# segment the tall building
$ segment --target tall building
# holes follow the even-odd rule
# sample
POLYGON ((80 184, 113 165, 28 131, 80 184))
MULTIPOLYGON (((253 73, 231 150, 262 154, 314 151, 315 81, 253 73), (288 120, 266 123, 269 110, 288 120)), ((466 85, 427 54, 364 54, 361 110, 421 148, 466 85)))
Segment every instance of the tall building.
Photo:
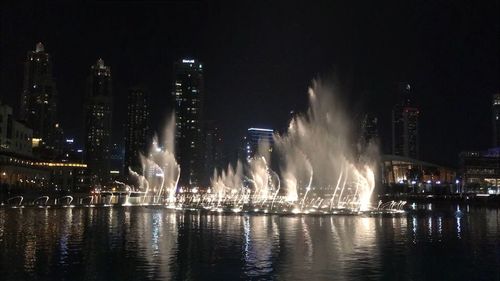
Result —
POLYGON ((493 135, 493 142, 492 140, 493 147, 500 147, 500 94, 494 94, 492 100, 492 115, 493 135))
POLYGON ((28 127, 22 122, 15 120, 13 113, 12 107, 4 104, 0 104, 0 151, 5 152, 10 152, 15 154, 24 156, 28 156, 28 157, 32 155, 32 129, 28 127))
POLYGON ((366 144, 370 142, 378 141, 379 136, 378 131, 378 118, 372 115, 368 114, 366 114, 363 119, 362 122, 362 141, 366 144))
POLYGON ((147 94, 141 89, 135 88, 137 89, 131 89, 128 94, 127 117, 125 140, 125 168, 124 174, 127 175, 129 166, 133 171, 140 172, 141 170, 141 165, 139 157, 139 153, 145 153, 148 146, 150 109, 149 110, 148 98, 147 94))
POLYGON ((245 144, 244 142, 245 147, 246 161, 250 160, 258 151, 260 143, 264 143, 268 144, 271 151, 274 143, 273 136, 273 129, 257 128, 249 128, 247 131, 247 135, 245 138, 245 144))
POLYGON ((203 67, 201 62, 193 59, 181 59, 174 64, 173 95, 175 103, 176 123, 176 156, 181 168, 181 172, 180 185, 199 185, 202 179, 204 173, 203 164, 204 160, 203 153, 203 113, 204 91, 203 67))
POLYGON ((205 122, 205 126, 204 130, 205 134, 204 154, 205 158, 205 183, 209 184, 210 179, 213 175, 213 173, 216 168, 220 169, 224 167, 223 145, 223 141, 221 133, 218 127, 214 121, 210 120, 205 122))
POLYGON ((399 83, 399 92, 401 101, 395 105, 392 111, 392 154, 402 156, 418 159, 419 157, 419 136, 418 129, 419 109, 411 102, 411 92, 412 90, 410 84, 404 83, 399 83))
POLYGON ((114 143, 111 145, 110 158, 110 175, 113 180, 117 179, 121 179, 122 176, 127 174, 129 172, 125 173, 124 172, 124 159, 125 151, 124 147, 123 142, 119 143, 114 143))
POLYGON ((87 163, 90 183, 93 185, 106 185, 110 179, 111 134, 112 130, 112 86, 111 71, 110 67, 105 65, 103 59, 98 59, 95 65, 91 65, 91 72, 88 81, 88 88, 85 99, 85 159, 87 163))
POLYGON ((24 121, 28 127, 33 128, 33 140, 37 142, 40 147, 49 148, 54 148, 56 140, 57 131, 56 124, 57 92, 54 79, 52 73, 52 63, 49 54, 46 52, 42 43, 37 43, 34 51, 28 51, 25 63, 23 90, 21 97, 20 110, 20 119, 24 121))

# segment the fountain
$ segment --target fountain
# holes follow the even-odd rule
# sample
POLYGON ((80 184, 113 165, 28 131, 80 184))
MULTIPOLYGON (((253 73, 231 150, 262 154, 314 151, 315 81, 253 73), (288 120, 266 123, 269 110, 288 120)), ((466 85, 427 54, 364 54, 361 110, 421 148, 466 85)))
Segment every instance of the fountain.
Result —
POLYGON ((11 206, 13 208, 22 208, 23 196, 15 196, 8 199, 7 200, 7 204, 11 206), (16 205, 11 203, 14 202, 16 201, 14 200, 18 200, 18 204, 16 205))
POLYGON ((357 214, 371 211, 384 212, 389 210, 402 209, 405 203, 399 202, 384 204, 378 208, 371 207, 371 198, 375 185, 375 167, 377 152, 376 147, 369 144, 361 150, 351 142, 350 119, 338 102, 334 98, 332 89, 314 80, 309 90, 309 108, 306 113, 296 116, 291 120, 287 131, 283 134, 274 134, 274 155, 270 154, 269 143, 261 142, 256 155, 244 163, 237 162, 235 166, 229 165, 226 170, 215 170, 211 181, 211 185, 205 192, 178 189, 180 169, 174 156, 175 116, 168 122, 162 139, 155 137, 147 154, 141 155, 142 173, 130 170, 130 174, 135 178, 139 190, 144 193, 142 200, 143 205, 154 204, 176 209, 205 210, 220 212, 257 212, 279 214, 357 214), (279 162, 279 172, 273 171, 270 166, 272 156, 279 162))
POLYGON ((57 203, 55 204, 59 203, 62 207, 74 207, 74 205, 71 205, 72 201, 74 200, 73 196, 67 195, 68 196, 64 196, 57 199, 56 200, 57 203))
POLYGON ((177 186, 180 176, 180 167, 176 161, 174 151, 175 123, 175 119, 173 115, 167 124, 161 143, 159 137, 155 136, 147 154, 140 156, 142 167, 142 176, 136 171, 131 171, 131 175, 136 178, 139 188, 144 194, 142 204, 154 204, 158 205, 166 203, 171 207, 175 207, 176 201, 177 186))
POLYGON ((286 133, 281 135, 275 134, 274 138, 276 155, 279 160, 281 177, 269 168, 270 154, 265 143, 259 145, 258 153, 248 161, 248 173, 246 180, 249 184, 244 186, 242 180, 227 180, 234 177, 231 167, 219 174, 215 174, 212 180, 212 187, 217 192, 206 196, 217 197, 217 207, 222 201, 232 206, 240 206, 243 201, 249 209, 266 213, 289 212, 296 214, 303 213, 357 213, 369 210, 371 197, 375 184, 374 168, 375 162, 373 147, 366 148, 361 154, 357 152, 350 141, 349 120, 339 104, 335 102, 331 89, 314 80, 309 92, 310 107, 307 113, 293 117, 286 133), (226 190, 237 190, 239 195, 228 194, 226 190), (249 194, 250 201, 243 200, 249 194))
POLYGON ((33 205, 42 208, 51 207, 47 205, 49 198, 48 196, 40 196, 33 201, 33 205))

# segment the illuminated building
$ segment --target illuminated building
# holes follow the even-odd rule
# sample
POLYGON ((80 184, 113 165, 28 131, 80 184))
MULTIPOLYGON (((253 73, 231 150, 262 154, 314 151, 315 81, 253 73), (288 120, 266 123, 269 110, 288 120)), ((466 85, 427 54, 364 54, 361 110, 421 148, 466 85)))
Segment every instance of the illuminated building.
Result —
POLYGON ((268 146, 271 153, 274 142, 273 137, 273 129, 257 128, 249 128, 247 131, 247 136, 245 137, 244 148, 246 156, 247 161, 257 153, 260 145, 264 145, 268 146))
POLYGON ((23 90, 21 97, 20 110, 20 119, 24 121, 28 127, 33 128, 33 138, 40 140, 37 147, 42 148, 54 149, 57 135, 56 128, 57 91, 52 73, 52 63, 49 54, 46 52, 42 43, 37 43, 34 51, 28 51, 25 63, 23 90))
POLYGON ((500 147, 500 94, 495 94, 494 96, 493 94, 492 105, 492 113, 493 133, 493 147, 500 147))
POLYGON ((0 151, 6 151, 21 155, 30 156, 32 155, 32 129, 27 127, 23 122, 20 122, 14 119, 13 115, 13 111, 11 107, 4 104, 0 104, 0 151))
POLYGON ((141 172, 141 165, 139 155, 141 153, 146 153, 149 135, 149 124, 150 112, 147 94, 141 89, 131 89, 128 94, 127 113, 127 118, 125 138, 125 161, 124 170, 126 176, 127 175, 129 166, 135 172, 141 172))
POLYGON ((110 67, 105 65, 103 59, 98 59, 96 64, 91 66, 91 71, 88 82, 88 87, 85 99, 85 118, 85 159, 88 166, 89 177, 92 185, 106 185, 110 179, 111 130, 112 126, 112 84, 110 67))
POLYGON ((459 171, 463 181, 464 192, 493 193, 500 194, 500 148, 496 147, 485 151, 465 151, 460 153, 459 158, 459 171))
POLYGON ((456 173, 453 169, 435 164, 414 159, 408 157, 393 155, 381 155, 380 160, 381 183, 387 188, 386 192, 395 193, 423 192, 444 193, 456 192, 456 187, 455 183, 456 177, 456 173))
POLYGON ((175 104, 176 122, 176 158, 180 165, 181 169, 180 185, 199 185, 202 179, 204 171, 203 166, 204 159, 203 154, 203 113, 204 91, 203 66, 201 62, 193 59, 181 59, 174 64, 173 92, 172 92, 175 104))
POLYGON ((400 98, 403 100, 397 104, 393 109, 392 114, 392 154, 417 159, 419 158, 419 136, 418 127, 419 112, 418 108, 413 105, 410 99, 411 89, 410 84, 400 83, 399 88, 400 98))
POLYGON ((125 151, 123 145, 124 144, 113 143, 111 147, 110 158, 110 177, 113 179, 119 178, 122 175, 124 175, 124 157, 125 151))
POLYGON ((371 142, 378 141, 379 136, 378 131, 378 118, 374 116, 367 114, 363 117, 362 124, 362 140, 365 144, 371 142))
POLYGON ((212 177, 215 168, 221 169, 225 163, 222 148, 223 142, 221 133, 219 129, 214 121, 210 120, 210 121, 205 122, 205 130, 204 128, 205 136, 205 154, 205 170, 206 176, 205 180, 208 184, 211 176, 212 177))
POLYGON ((26 191, 53 192, 61 191, 68 192, 89 192, 89 187, 86 175, 86 171, 87 165, 80 163, 43 161, 30 157, 22 156, 7 152, 0 152, 0 185, 5 187, 0 191, 3 193, 7 190, 8 192, 21 193, 26 191))

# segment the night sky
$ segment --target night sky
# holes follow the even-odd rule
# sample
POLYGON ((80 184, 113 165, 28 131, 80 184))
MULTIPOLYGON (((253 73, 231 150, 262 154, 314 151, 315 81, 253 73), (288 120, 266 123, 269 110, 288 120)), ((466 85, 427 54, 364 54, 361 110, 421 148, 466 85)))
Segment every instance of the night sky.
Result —
POLYGON ((59 116, 68 136, 81 137, 83 127, 81 103, 90 66, 100 57, 112 68, 114 93, 114 140, 119 141, 123 136, 127 88, 139 85, 145 87, 153 98, 153 126, 158 129, 171 109, 172 61, 184 57, 198 58, 204 63, 206 90, 206 118, 217 120, 223 132, 227 151, 233 151, 247 127, 261 126, 284 129, 292 111, 305 110, 307 103, 307 88, 314 77, 335 77, 345 87, 341 95, 354 117, 368 111, 379 116, 383 151, 390 152, 390 113, 396 99, 398 81, 409 81, 413 87, 414 99, 420 110, 421 156, 423 160, 456 167, 460 150, 487 149, 491 143, 491 94, 500 93, 500 38, 499 1, 271 1, 220 2, 212 1, 94 2, 81 6, 47 3, 3 3, 1 11, 0 58, 0 98, 18 111, 23 77, 23 64, 28 50, 32 50, 40 40, 51 55, 59 96, 59 116))

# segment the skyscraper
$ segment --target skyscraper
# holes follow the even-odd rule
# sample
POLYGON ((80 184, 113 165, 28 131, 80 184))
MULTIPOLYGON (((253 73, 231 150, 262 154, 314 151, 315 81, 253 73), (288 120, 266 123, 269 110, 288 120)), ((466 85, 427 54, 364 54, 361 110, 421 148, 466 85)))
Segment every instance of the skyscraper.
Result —
POLYGON ((493 135, 493 139, 492 143, 493 147, 500 147, 500 94, 494 94, 492 100, 492 115, 493 135))
POLYGON ((257 128, 249 128, 247 131, 247 135, 245 138, 245 145, 246 159, 247 161, 257 153, 259 149, 259 144, 268 145, 271 151, 274 143, 273 136, 273 129, 257 128))
POLYGON ((220 131, 214 120, 210 120, 205 122, 205 126, 204 130, 205 134, 204 153, 203 154, 205 158, 205 183, 209 183, 214 171, 216 168, 221 169, 225 163, 223 163, 224 159, 222 146, 223 144, 222 136, 220 131))
POLYGON ((85 100, 85 157, 88 167, 90 182, 93 185, 105 185, 109 182, 110 176, 111 131, 112 125, 112 83, 110 67, 105 65, 103 59, 98 59, 95 65, 91 65, 91 72, 88 81, 88 88, 85 100))
POLYGON ((176 123, 176 156, 181 168, 181 172, 180 185, 199 185, 204 173, 203 164, 204 160, 202 147, 204 134, 202 130, 203 114, 204 90, 203 67, 201 62, 193 59, 181 59, 174 64, 173 92, 172 92, 175 103, 176 123))
POLYGON ((411 86, 407 83, 399 83, 399 92, 401 101, 394 106, 392 113, 392 154, 418 159, 419 157, 419 140, 418 127, 419 109, 411 102, 411 86))
POLYGON ((139 157, 139 153, 145 153, 147 148, 149 133, 149 122, 150 112, 147 94, 142 89, 136 88, 130 90, 128 94, 127 111, 127 119, 125 139, 125 175, 127 175, 129 166, 134 171, 141 172, 141 165, 139 157))
POLYGON ((362 121, 362 140, 364 144, 368 144, 370 142, 377 142, 379 137, 378 130, 378 118, 370 114, 365 114, 365 115, 362 121))
POLYGON ((28 51, 25 63, 23 90, 21 97, 20 112, 20 119, 25 121, 28 127, 33 128, 33 140, 37 142, 41 147, 48 148, 54 148, 54 145, 57 132, 56 124, 57 92, 52 72, 52 63, 49 54, 45 52, 44 45, 38 42, 34 51, 28 51))

